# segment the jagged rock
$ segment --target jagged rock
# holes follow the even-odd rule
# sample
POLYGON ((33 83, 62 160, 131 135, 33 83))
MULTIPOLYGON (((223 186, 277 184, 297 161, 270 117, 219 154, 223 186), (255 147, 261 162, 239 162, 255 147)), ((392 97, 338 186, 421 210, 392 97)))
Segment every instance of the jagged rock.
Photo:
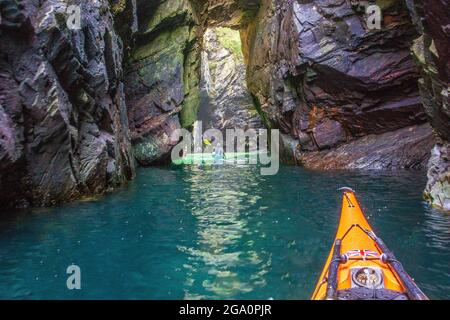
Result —
POLYGON ((450 1, 446 0, 428 1, 430 0, 420 1, 408 0, 408 7, 418 29, 422 34, 414 43, 412 47, 412 53, 421 70, 422 79, 418 80, 423 103, 429 120, 437 136, 438 143, 433 150, 428 169, 428 182, 425 192, 425 197, 434 206, 450 210, 450 177, 449 155, 450 133, 450 90, 449 86, 450 80, 450 13, 450 1))
MULTIPOLYGON (((347 1, 276 1, 264 0, 256 18, 243 33, 245 57, 248 62, 248 87, 259 102, 267 126, 278 128, 298 140, 305 156, 310 152, 333 148, 338 152, 339 146, 364 136, 375 134, 367 143, 359 146, 361 153, 365 145, 368 153, 373 149, 368 142, 377 145, 376 139, 380 134, 423 123, 426 119, 418 91, 417 82, 419 74, 409 53, 409 46, 417 34, 410 21, 407 9, 400 1, 376 1, 382 8, 384 22, 381 30, 369 30, 365 22, 364 15, 347 1)), ((415 161, 422 161, 423 149, 408 153, 415 161)), ((404 142, 399 139, 397 151, 402 149, 404 142)), ((301 161, 308 165, 308 156, 301 161)), ((392 162, 386 161, 387 166, 392 166, 392 162)), ((319 162, 325 167, 325 162, 319 162)))
MULTIPOLYGON (((259 1, 229 1, 185 0, 145 1, 137 1, 139 26, 135 46, 132 52, 125 82, 131 133, 139 132, 140 137, 134 149, 139 163, 146 165, 165 160, 170 152, 170 131, 179 127, 190 128, 199 117, 202 38, 207 26, 225 26, 239 28, 246 24, 258 8, 259 1), (170 112, 172 116, 158 127, 145 132, 144 122, 153 117, 157 118, 170 112), (160 136, 166 143, 156 142, 160 136), (174 114, 172 110, 179 109, 180 111, 174 114)), ((243 93, 237 90, 239 86, 235 86, 229 92, 219 92, 223 95, 231 94, 220 103, 231 102, 233 107, 242 102, 246 104, 236 109, 243 114, 232 119, 241 119, 240 124, 230 121, 229 113, 235 111, 232 107, 225 112, 224 108, 217 108, 222 114, 218 115, 222 120, 221 127, 240 125, 248 118, 252 122, 250 126, 257 125, 257 114, 250 109, 251 116, 242 108, 254 106, 248 96, 243 97, 243 93)), ((235 78, 224 79, 228 84, 239 83, 239 73, 235 73, 235 78)), ((234 64, 227 66, 229 70, 244 67, 234 64)))
POLYGON ((162 2, 154 2, 142 1, 138 2, 139 31, 136 37, 136 43, 131 55, 125 78, 126 96, 130 129, 133 135, 139 134, 139 139, 134 141, 134 147, 136 158, 140 164, 145 165, 165 160, 173 147, 170 140, 173 131, 181 126, 188 127, 192 125, 195 120, 198 109, 199 95, 200 62, 199 23, 190 2, 186 0, 169 0, 162 2), (166 119, 156 126, 147 127, 152 118, 161 119, 166 119), (171 117, 163 117, 169 113, 171 117))
POLYGON ((280 146, 279 150, 280 154, 280 161, 281 161, 286 164, 294 165, 298 165, 297 159, 301 158, 299 153, 301 150, 300 145, 298 140, 289 135, 281 133, 280 136, 280 146))
POLYGON ((247 83, 253 102, 244 93, 239 70, 243 65, 230 59, 230 54, 222 50, 215 52, 210 60, 217 62, 216 95, 218 125, 223 128, 261 125, 253 110, 253 103, 266 127, 281 129, 282 157, 285 161, 318 168, 419 168, 427 161, 433 138, 427 125, 421 125, 428 119, 436 133, 438 143, 430 163, 428 198, 435 200, 447 192, 447 145, 450 138, 449 113, 449 21, 448 0, 428 1, 372 1, 382 6, 384 22, 382 30, 368 30, 362 12, 347 1, 244 0, 101 0, 93 2, 72 1, 82 5, 82 30, 69 30, 66 24, 68 2, 60 0, 26 1, 0 0, 0 178, 1 206, 46 205, 104 191, 122 184, 134 174, 131 140, 136 158, 143 166, 165 161, 176 141, 171 140, 172 132, 180 127, 191 128, 199 116, 202 38, 208 27, 228 27, 240 30, 244 62, 247 66, 247 83), (412 41, 422 34, 413 47, 415 59, 421 67, 420 98, 417 83, 419 75, 409 51, 412 41), (411 20, 417 24, 417 32, 412 26, 411 20))
POLYGON ((1 207, 43 206, 103 192, 123 184, 134 175, 134 160, 132 156, 122 81, 122 63, 123 53, 121 40, 115 32, 108 1, 87 2, 73 1, 74 5, 80 5, 82 30, 71 30, 66 23, 68 16, 66 2, 57 0, 34 2, 19 2, 8 0, 0 0, 1 19, 0 26, 0 184, 1 207))
POLYGON ((231 129, 251 129, 262 128, 263 125, 246 86, 246 73, 241 48, 239 32, 228 29, 220 28, 212 28, 207 30, 204 36, 202 71, 202 81, 201 85, 202 97, 198 119, 203 121, 203 129, 215 128, 220 130, 231 129))
POLYGON ((111 11, 114 16, 114 26, 115 30, 122 40, 124 48, 126 53, 130 53, 131 47, 135 44, 131 41, 133 40, 133 36, 138 30, 137 5, 136 0, 110 0, 111 7, 111 11))
POLYGON ((427 163, 430 156, 429 150, 433 147, 435 140, 431 128, 428 123, 418 126, 413 126, 376 135, 374 134, 365 136, 333 149, 320 151, 304 152, 298 157, 305 167, 313 169, 371 169, 423 169, 427 167, 427 163))
POLYGON ((334 147, 343 142, 346 141, 346 134, 340 122, 328 119, 326 119, 319 124, 313 129, 313 133, 314 141, 320 150, 334 147))
POLYGON ((218 26, 239 29, 245 26, 252 20, 259 8, 261 0, 191 0, 194 4, 195 8, 204 24, 208 25, 210 27, 216 27, 218 26))
POLYGON ((432 151, 432 153, 428 167, 428 182, 425 191, 425 198, 435 206, 450 211, 450 143, 444 144, 437 144, 432 151))
POLYGON ((134 148, 134 154, 139 164, 146 166, 170 161, 169 155, 170 155, 172 148, 180 141, 172 139, 172 134, 175 130, 180 128, 179 122, 177 116, 170 116, 164 121, 163 130, 153 130, 146 132, 145 137, 134 143, 133 150, 134 148))

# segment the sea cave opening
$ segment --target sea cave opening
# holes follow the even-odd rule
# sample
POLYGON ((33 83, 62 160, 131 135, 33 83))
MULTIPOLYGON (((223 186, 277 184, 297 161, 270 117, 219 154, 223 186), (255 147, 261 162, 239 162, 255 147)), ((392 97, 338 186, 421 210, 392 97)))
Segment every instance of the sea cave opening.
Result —
POLYGON ((250 93, 247 88, 246 66, 242 49, 241 31, 225 27, 209 27, 203 35, 201 58, 200 98, 198 115, 193 127, 194 140, 200 138, 205 130, 216 129, 224 133, 228 129, 241 129, 245 130, 262 128, 263 124, 255 107, 250 93))

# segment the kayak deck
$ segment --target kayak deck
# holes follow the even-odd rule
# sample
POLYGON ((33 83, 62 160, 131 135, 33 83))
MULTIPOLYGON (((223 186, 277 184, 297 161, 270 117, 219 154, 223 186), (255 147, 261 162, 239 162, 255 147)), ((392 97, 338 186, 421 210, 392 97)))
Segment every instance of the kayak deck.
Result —
MULTIPOLYGON (((408 290, 416 284, 411 284, 398 261, 390 263, 394 256, 385 246, 381 239, 377 238, 361 209, 353 190, 347 189, 343 195, 341 216, 334 244, 326 262, 312 297, 313 300, 335 299, 344 300, 371 299, 387 300, 400 299, 409 299, 408 290), (405 286, 405 282, 410 286, 405 286)), ((427 298, 417 287, 417 296, 427 298)))

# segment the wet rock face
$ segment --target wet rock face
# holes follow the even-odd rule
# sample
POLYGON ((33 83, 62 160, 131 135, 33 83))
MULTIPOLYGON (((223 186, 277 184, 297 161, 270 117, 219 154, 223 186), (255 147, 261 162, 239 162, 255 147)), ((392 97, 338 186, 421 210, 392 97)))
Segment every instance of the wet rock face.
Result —
POLYGON ((433 205, 448 211, 450 211, 450 143, 442 143, 435 146, 432 152, 428 167, 428 182, 425 191, 425 198, 433 205))
MULTIPOLYGON (((347 1, 287 1, 264 1, 257 18, 244 33, 248 66, 248 81, 249 89, 259 101, 268 126, 277 127, 298 140, 299 148, 305 152, 333 149, 368 135, 377 135, 426 122, 426 116, 423 110, 417 84, 419 73, 410 54, 409 47, 417 34, 410 20, 407 8, 398 1, 376 1, 382 8, 384 22, 381 30, 369 30, 364 16, 347 1)), ((384 150, 388 152, 401 152, 403 141, 397 141, 399 148, 384 150)), ((422 149, 415 154, 407 153, 420 161, 422 155, 422 149)), ((390 158, 398 156, 399 162, 407 154, 390 154, 390 158)), ((367 144, 366 152, 374 152, 367 140, 360 148, 367 144)), ((307 164, 308 158, 304 158, 303 163, 307 164)))
POLYGON ((379 135, 371 134, 331 149, 301 153, 299 157, 304 166, 311 169, 361 169, 368 170, 391 169, 423 169, 427 168, 430 151, 433 147, 435 140, 432 130, 429 124, 423 124, 416 126, 411 126, 397 130, 384 133, 379 135))
MULTIPOLYGON (((415 34, 408 20, 407 12, 395 5, 384 9, 385 23, 383 30, 375 31, 368 30, 362 17, 344 1, 336 8, 336 1, 328 1, 323 5, 310 6, 294 5, 293 20, 297 24, 299 59, 296 64, 305 67, 302 86, 305 97, 306 106, 317 106, 319 113, 312 126, 317 128, 324 119, 331 118, 339 122, 351 137, 382 133, 417 123, 425 120, 421 106, 416 84, 418 76, 417 71, 409 54, 409 46, 415 34)), ((299 122, 305 121, 300 113, 299 122)), ((306 120, 311 127, 311 121, 306 120)))
MULTIPOLYGON (((178 142, 171 139, 173 132, 181 127, 190 129, 198 118, 200 95, 201 56, 203 35, 207 27, 221 25, 238 28, 246 24, 257 9, 259 1, 171 0, 157 1, 137 0, 138 31, 127 69, 125 82, 128 113, 136 158, 140 164, 145 165, 167 161, 173 146, 178 142)), ((235 94, 230 100, 239 100, 240 92, 235 94)), ((233 85, 233 78, 228 84, 233 85)))
POLYGON ((173 131, 182 126, 190 128, 198 116, 201 43, 203 33, 207 25, 226 25, 237 29, 246 24, 257 9, 259 1, 119 0, 102 0, 91 3, 75 0, 69 4, 81 5, 82 30, 69 30, 66 24, 68 2, 60 0, 30 1, 0 0, 1 19, 0 28, 0 179, 1 206, 47 205, 105 191, 122 184, 134 175, 134 156, 143 165, 165 161, 175 142, 170 138, 173 131))
POLYGON ((244 63, 241 48, 240 32, 225 28, 212 28, 205 31, 203 42, 201 96, 201 101, 199 113, 199 120, 203 120, 203 129, 215 128, 220 130, 231 129, 251 129, 262 128, 263 124, 253 103, 252 98, 247 90, 246 79, 246 67, 244 63))
POLYGON ((450 11, 442 8, 450 8, 450 1, 446 0, 430 1, 412 1, 408 1, 411 14, 421 35, 414 43, 412 47, 412 52, 421 71, 421 78, 419 82, 420 91, 427 116, 436 134, 438 141, 432 152, 428 173, 428 182, 425 192, 425 196, 434 206, 450 210, 450 168, 449 161, 450 139, 450 61, 450 11))
POLYGON ((241 28, 247 24, 252 20, 259 8, 261 0, 192 0, 195 8, 201 18, 202 21, 210 27, 218 27, 218 26, 235 28, 237 29, 241 28))
POLYGON ((19 2, 10 0, 0 0, 1 21, 0 26, 0 207, 43 206, 105 191, 123 184, 134 175, 134 161, 132 156, 122 77, 122 41, 114 30, 114 18, 107 1, 85 2, 81 5, 81 30, 70 30, 67 25, 66 1, 19 2))
POLYGON ((126 71, 125 81, 129 123, 133 138, 134 149, 138 162, 143 165, 148 165, 155 162, 165 162, 172 147, 179 141, 171 141, 172 132, 182 126, 187 128, 195 122, 199 101, 200 51, 200 42, 201 28, 191 2, 186 0, 169 0, 167 1, 138 1, 139 31, 136 36, 136 42, 133 48, 126 71))
POLYGON ((430 122, 433 126, 438 136, 443 139, 449 141, 450 137, 450 100, 449 96, 450 92, 449 88, 450 76, 450 26, 450 12, 441 9, 450 5, 450 1, 425 1, 413 8, 412 15, 419 15, 418 19, 414 19, 418 22, 417 28, 423 33, 412 45, 412 52, 416 62, 420 68, 422 77, 419 81, 419 85, 423 99, 423 103, 430 122))
MULTIPOLYGON (((447 203, 448 187, 448 147, 450 139, 449 74, 449 21, 448 0, 427 1, 374 1, 382 7, 384 23, 381 30, 368 30, 363 14, 345 0, 302 1, 296 0, 103 0, 92 2, 74 0, 72 4, 81 4, 82 30, 69 30, 66 24, 68 2, 60 0, 26 1, 0 0, 0 206, 46 205, 104 191, 124 183, 134 175, 134 156, 142 166, 166 161, 173 146, 172 133, 180 127, 191 128, 198 118, 203 36, 208 27, 228 27, 239 30, 243 43, 243 60, 247 67, 247 87, 266 127, 282 129, 283 161, 318 168, 421 168, 428 159, 427 153, 435 143, 429 127, 423 123, 429 119, 438 140, 429 165, 429 182, 425 195, 435 203, 447 203)), ((242 85, 242 63, 231 59, 231 54, 206 48, 209 70, 215 62, 215 95, 217 125, 221 127, 260 127, 259 120, 242 85)))

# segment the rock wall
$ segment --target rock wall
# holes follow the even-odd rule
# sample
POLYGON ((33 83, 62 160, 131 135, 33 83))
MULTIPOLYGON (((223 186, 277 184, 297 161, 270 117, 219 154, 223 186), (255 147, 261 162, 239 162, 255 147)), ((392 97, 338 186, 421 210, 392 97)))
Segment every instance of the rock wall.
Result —
POLYGON ((296 139, 298 144, 291 155, 307 167, 333 168, 384 168, 425 167, 429 157, 423 157, 424 150, 417 148, 417 152, 411 151, 405 152, 407 144, 412 143, 425 148, 428 154, 434 139, 428 126, 415 130, 416 126, 425 123, 426 119, 417 85, 419 73, 410 54, 410 46, 417 34, 411 22, 406 6, 401 1, 375 1, 382 7, 383 23, 381 30, 369 30, 363 13, 346 1, 304 1, 284 0, 276 1, 264 0, 257 17, 243 33, 246 44, 246 54, 248 62, 248 87, 259 103, 267 126, 279 128, 285 133, 296 139), (408 141, 397 140, 384 150, 383 160, 380 162, 376 145, 381 145, 376 140, 395 139, 397 131, 410 126, 408 141), (321 161, 328 153, 327 162, 321 161), (351 146, 358 147, 353 152, 351 146))
POLYGON ((193 8, 191 2, 186 0, 169 0, 165 1, 138 1, 138 24, 139 28, 136 39, 126 70, 125 82, 129 121, 136 159, 140 164, 145 165, 165 161, 172 148, 179 141, 171 141, 172 132, 178 128, 191 126, 195 120, 198 109, 199 100, 200 56, 200 42, 202 31, 196 12, 193 8))
POLYGON ((200 18, 201 23, 203 26, 214 27, 227 27, 237 29, 243 28, 244 27, 253 20, 260 7, 261 0, 191 0, 194 7, 200 18))
POLYGON ((172 132, 180 127, 191 128, 198 117, 200 98, 201 56, 204 33, 208 27, 221 26, 240 28, 248 22, 257 10, 259 1, 175 0, 157 1, 137 0, 139 28, 126 72, 125 85, 130 126, 136 159, 143 165, 168 162, 171 149, 178 141, 171 141, 172 132))
POLYGON ((172 147, 178 141, 170 141, 171 132, 180 127, 190 128, 197 118, 198 109, 202 37, 207 26, 227 26, 239 29, 249 21, 257 10, 259 1, 150 0, 100 0, 95 2, 54 0, 34 1, 0 0, 0 181, 1 207, 43 206, 103 192, 123 184, 134 176, 134 157, 140 164, 147 165, 165 161, 172 147), (67 12, 69 5, 79 5, 81 9, 81 30, 69 30, 67 23, 71 13, 67 12))
POLYGON ((322 167, 359 168, 426 168, 429 152, 434 144, 434 137, 429 126, 422 126, 427 118, 422 106, 417 84, 420 74, 410 54, 411 43, 419 35, 413 27, 406 5, 398 1, 378 1, 383 13, 383 26, 381 30, 369 30, 363 13, 348 2, 335 0, 310 2, 290 0, 231 1, 185 0, 149 1, 138 1, 139 30, 126 81, 128 110, 136 157, 140 163, 145 165, 165 160, 176 141, 170 141, 171 132, 180 127, 191 127, 198 116, 202 39, 207 28, 223 26, 239 29, 243 43, 244 60, 247 65, 247 83, 261 117, 267 127, 280 128, 289 141, 282 144, 291 146, 294 162, 310 167, 323 163, 322 167), (393 139, 408 131, 408 141, 397 140, 382 151, 386 153, 380 161, 376 146, 382 145, 376 140, 393 139), (342 158, 337 157, 339 150, 347 152, 353 145, 360 150, 342 158), (409 144, 419 146, 416 151, 406 151, 409 144), (329 164, 319 161, 329 152, 329 164))
MULTIPOLYGON (((200 98, 201 55, 205 30, 214 27, 229 27, 240 31, 244 61, 247 67, 247 85, 261 120, 268 128, 280 128, 282 132, 282 157, 284 161, 318 169, 339 168, 430 168, 426 197, 437 206, 449 207, 449 55, 449 23, 448 0, 405 1, 381 0, 373 1, 382 7, 383 21, 381 30, 368 30, 363 13, 349 1, 335 0, 307 1, 283 0, 100 0, 96 2, 52 0, 32 1, 0 0, 0 206, 47 205, 105 191, 123 184, 134 175, 134 157, 143 165, 165 162, 175 141, 171 141, 171 132, 180 127, 191 128, 198 117, 200 98), (82 29, 70 30, 66 24, 68 4, 81 4, 82 29)), ((219 72, 218 78, 232 85, 243 80, 219 72)), ((246 115, 231 127, 256 119, 244 110, 246 115)), ((222 85, 221 96, 234 100, 222 85)), ((225 71, 229 55, 219 62, 225 71)), ((226 128, 227 118, 222 117, 219 124, 226 128)), ((245 105, 252 107, 247 95, 245 105)), ((227 110, 225 103, 219 109, 227 110)))
POLYGON ((299 158, 312 169, 324 169, 328 170, 333 169, 396 169, 400 168, 411 169, 423 169, 430 158, 430 151, 433 147, 433 138, 431 128, 429 124, 421 124, 423 125, 411 126, 380 134, 370 134, 363 137, 341 145, 330 150, 313 151, 300 153, 299 158))
POLYGON ((246 83, 246 67, 244 63, 241 48, 241 42, 239 31, 232 30, 227 28, 210 28, 205 33, 203 39, 202 65, 201 100, 198 119, 203 121, 203 129, 215 128, 220 130, 231 129, 250 129, 263 128, 263 124, 255 107, 251 96, 248 91, 246 83))
MULTIPOLYGON (((67 1, 57 0, 31 1, 0 0, 0 207, 44 206, 77 198, 81 196, 101 193, 123 184, 134 175, 134 161, 132 156, 122 77, 123 44, 114 27, 115 18, 125 14, 133 16, 132 2, 128 1, 113 14, 107 0, 93 2, 73 1, 72 4, 81 5, 81 30, 68 29, 67 1)), ((122 32, 132 33, 131 28, 123 28, 122 32)))
POLYGON ((437 144, 433 149, 428 168, 428 182, 425 192, 425 197, 435 206, 445 209, 450 211, 450 87, 450 9, 450 1, 446 0, 426 1, 407 1, 414 22, 421 35, 414 43, 412 47, 412 52, 421 70, 421 77, 419 84, 422 99, 428 119, 434 129, 437 139, 437 144))

